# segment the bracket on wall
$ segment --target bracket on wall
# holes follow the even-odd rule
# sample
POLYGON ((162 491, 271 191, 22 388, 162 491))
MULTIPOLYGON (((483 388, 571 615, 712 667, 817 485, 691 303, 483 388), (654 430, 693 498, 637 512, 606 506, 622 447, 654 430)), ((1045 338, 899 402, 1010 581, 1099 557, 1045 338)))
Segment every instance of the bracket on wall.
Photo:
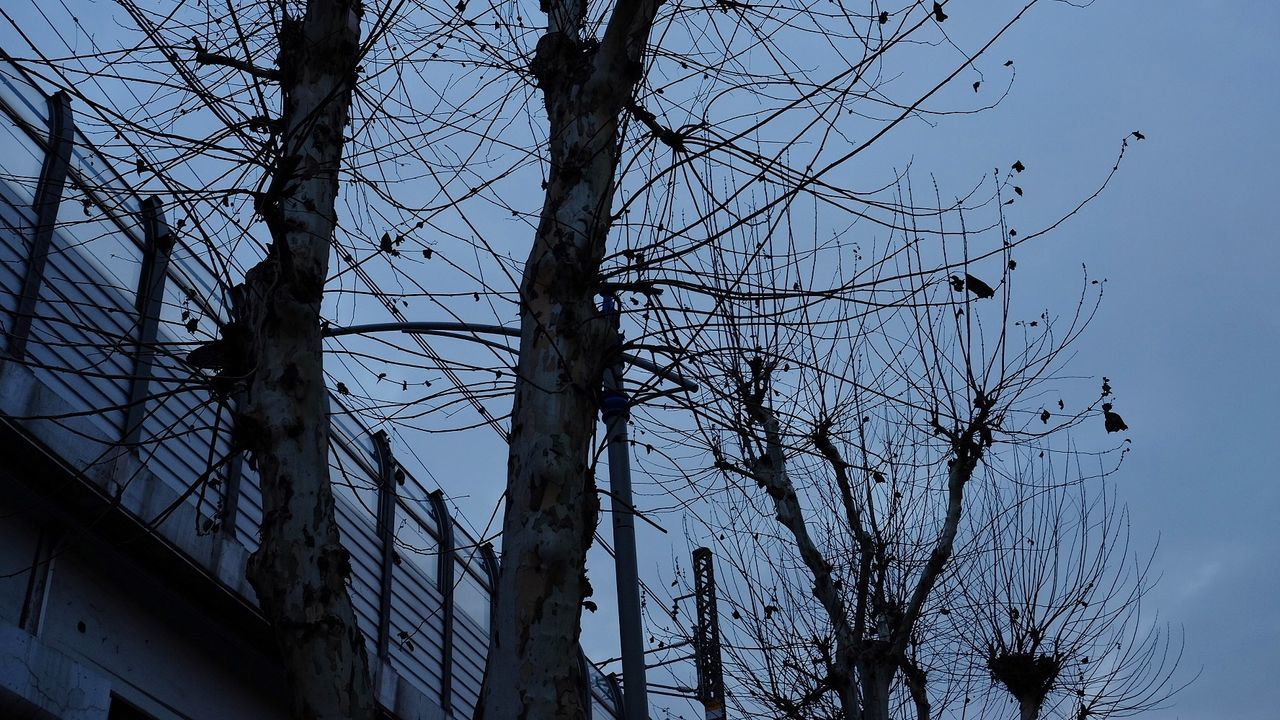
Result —
POLYGON ((439 587, 442 593, 442 609, 443 629, 441 667, 441 706, 446 714, 452 713, 452 687, 454 644, 454 621, 455 607, 454 596, 456 557, 453 524, 445 504, 442 490, 437 489, 427 495, 434 509, 439 530, 440 546, 439 587))

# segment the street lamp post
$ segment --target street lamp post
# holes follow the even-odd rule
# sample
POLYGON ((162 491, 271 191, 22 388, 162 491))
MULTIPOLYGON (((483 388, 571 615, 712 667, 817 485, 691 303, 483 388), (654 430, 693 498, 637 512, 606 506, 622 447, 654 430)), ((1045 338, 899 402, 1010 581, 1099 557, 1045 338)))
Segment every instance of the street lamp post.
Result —
POLYGON ((630 454, 627 431, 630 401, 623 388, 624 359, 620 351, 623 338, 620 330, 616 297, 605 294, 602 309, 612 320, 617 336, 618 353, 616 361, 604 370, 601 413, 607 429, 607 437, 618 613, 619 618, 625 711, 626 720, 648 720, 647 688, 634 521, 635 516, 630 473, 630 454))

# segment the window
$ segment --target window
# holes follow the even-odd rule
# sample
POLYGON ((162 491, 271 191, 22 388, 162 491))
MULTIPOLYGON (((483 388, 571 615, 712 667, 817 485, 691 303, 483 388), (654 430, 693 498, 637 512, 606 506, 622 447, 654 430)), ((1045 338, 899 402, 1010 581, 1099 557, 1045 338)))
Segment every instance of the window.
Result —
POLYGON ((394 532, 395 542, 395 550, 402 564, 414 567, 425 576, 433 587, 437 586, 440 561, 440 549, 438 541, 415 511, 411 510, 403 503, 399 503, 397 507, 394 532))

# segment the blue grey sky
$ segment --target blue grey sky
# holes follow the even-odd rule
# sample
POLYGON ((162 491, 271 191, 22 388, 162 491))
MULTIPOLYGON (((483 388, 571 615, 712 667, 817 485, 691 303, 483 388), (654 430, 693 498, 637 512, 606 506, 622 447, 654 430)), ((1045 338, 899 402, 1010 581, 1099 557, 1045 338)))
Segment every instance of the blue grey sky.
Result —
POLYGON ((1066 270, 1081 261, 1109 280, 1102 310, 1072 367, 1112 377, 1135 446, 1116 480, 1140 537, 1159 538, 1157 566, 1164 574, 1149 606, 1187 629, 1186 668, 1204 667, 1201 677, 1161 716, 1187 718, 1276 718, 1280 693, 1270 674, 1280 663, 1280 624, 1275 598, 1280 589, 1279 474, 1269 456, 1275 446, 1280 388, 1271 359, 1280 343, 1276 274, 1280 269, 1280 235, 1272 218, 1280 144, 1274 129, 1280 94, 1274 75, 1280 56, 1280 5, 1263 2, 1098 2, 1086 10, 1050 6, 1033 15, 1002 51, 1017 60, 1020 83, 1000 110, 951 131, 982 133, 976 147, 1012 146, 1034 174, 1037 194, 1080 185, 1105 164, 1116 138, 1140 129, 1148 139, 1134 144, 1117 181, 1101 199, 1035 255, 1066 270))
POLYGON ((1061 292, 1078 284, 1080 263, 1108 281, 1103 305, 1071 364, 1075 372, 1110 376, 1134 446, 1115 482, 1132 512, 1137 539, 1160 543, 1156 566, 1163 576, 1147 606, 1186 629, 1185 669, 1202 675, 1156 718, 1268 720, 1279 716, 1280 690, 1271 675, 1280 664, 1280 558, 1280 475, 1271 456, 1277 441, 1280 388, 1273 359, 1280 347, 1279 289, 1280 239, 1274 216, 1280 141, 1275 129, 1280 103, 1280 4, 1267 2, 1099 0, 1084 10, 1053 3, 1039 8, 993 50, 992 60, 1014 59, 1019 73, 1010 95, 996 110, 898 136, 882 150, 911 152, 918 165, 955 180, 1020 158, 1028 168, 1020 182, 1028 188, 1026 206, 1051 207, 1093 185, 1110 165, 1121 137, 1137 129, 1148 139, 1132 143, 1120 173, 1106 193, 1044 243, 1022 254, 1021 266, 1061 292))

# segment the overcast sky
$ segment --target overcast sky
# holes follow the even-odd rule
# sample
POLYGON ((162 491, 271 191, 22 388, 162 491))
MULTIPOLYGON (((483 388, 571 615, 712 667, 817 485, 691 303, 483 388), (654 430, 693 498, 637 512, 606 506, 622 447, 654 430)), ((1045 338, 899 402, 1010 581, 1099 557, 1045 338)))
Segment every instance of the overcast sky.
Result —
POLYGON ((1148 606, 1187 629, 1186 667, 1204 672, 1161 717, 1275 719, 1280 695, 1273 673, 1280 665, 1280 559, 1280 473, 1275 468, 1280 390, 1273 361, 1280 343, 1277 280, 1280 264, 1280 236, 1274 220, 1280 147, 1275 127, 1280 95, 1280 5, 1270 2, 1101 0, 1085 11, 1053 5, 1039 9, 996 54, 1016 58, 1020 78, 1010 98, 996 112, 952 124, 933 135, 932 153, 960 147, 971 159, 1000 146, 1016 148, 1042 193, 1079 187, 1106 162, 1116 139, 1135 129, 1148 139, 1134 144, 1116 183, 1077 220, 1034 254, 1068 272, 1079 261, 1109 280, 1101 314, 1091 328, 1072 367, 1110 376, 1132 432, 1133 450, 1116 480, 1129 505, 1139 537, 1160 538, 1157 565, 1164 575, 1148 606))
MULTIPOLYGON (((1163 577, 1147 605, 1186 630, 1185 670, 1202 675, 1158 718, 1274 720, 1280 707, 1280 618, 1276 598, 1280 590, 1280 475, 1274 461, 1280 388, 1272 367, 1280 345, 1280 234, 1275 227, 1280 99, 1280 3, 1242 0, 1100 0, 1083 9, 1056 2, 1041 3, 979 66, 993 74, 1005 58, 1014 59, 1018 78, 1000 107, 979 115, 944 118, 936 127, 911 124, 892 134, 861 162, 920 168, 959 188, 1016 159, 1025 163, 1026 199, 1014 210, 1043 218, 1097 184, 1110 167, 1123 137, 1138 129, 1148 139, 1132 143, 1121 172, 1103 195, 1047 241, 1022 254, 1019 271, 1049 296, 1078 289, 1080 263, 1108 281, 1101 311, 1083 340, 1071 367, 1082 374, 1110 377, 1134 445, 1115 483, 1130 506, 1139 548, 1160 541, 1156 567, 1163 577)), ((492 432, 460 445, 457 436, 424 441, 421 454, 476 527, 484 525, 501 489, 505 457, 492 432)), ((595 658, 617 655, 609 604, 611 569, 595 550, 593 576, 603 611, 587 618, 587 652, 595 658)), ((657 583, 671 553, 658 533, 640 526, 641 543, 649 548, 641 570, 657 583)), ((955 1, 947 9, 958 29, 968 21, 990 25, 979 3, 955 1)), ((82 18, 103 6, 82 2, 82 18)))

